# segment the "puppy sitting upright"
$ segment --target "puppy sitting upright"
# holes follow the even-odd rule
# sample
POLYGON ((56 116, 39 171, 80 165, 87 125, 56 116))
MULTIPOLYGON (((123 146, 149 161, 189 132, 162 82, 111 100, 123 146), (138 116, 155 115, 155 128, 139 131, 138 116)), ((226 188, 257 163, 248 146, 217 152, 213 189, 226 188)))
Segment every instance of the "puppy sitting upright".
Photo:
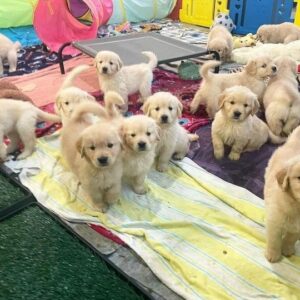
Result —
POLYGON ((214 150, 214 154, 217 159, 223 158, 224 154, 224 145, 227 145, 231 147, 231 151, 228 157, 232 160, 239 160, 241 153, 248 151, 253 151, 259 149, 269 139, 274 143, 283 143, 285 139, 276 136, 271 132, 266 124, 255 115, 259 107, 259 103, 255 94, 246 87, 242 86, 235 86, 225 90, 219 97, 219 104, 220 110, 218 111, 212 124, 212 141, 214 150))
POLYGON ((122 127, 123 143, 123 149, 122 153, 123 161, 123 172, 124 178, 128 180, 136 194, 141 194, 147 193, 144 184, 146 176, 149 172, 153 164, 155 157, 155 151, 157 143, 159 140, 159 127, 153 119, 143 115, 136 115, 125 119, 124 119, 122 127))
POLYGON ((268 261, 272 262, 276 262, 280 260, 282 254, 289 257, 295 253, 295 244, 300 238, 300 127, 297 127, 289 137, 286 143, 275 151, 269 161, 265 174, 265 179, 264 196, 266 208, 266 223, 267 245, 265 255, 268 261))
POLYGON ((99 84, 103 92, 114 91, 120 94, 126 103, 122 109, 125 112, 128 108, 128 96, 139 91, 141 98, 141 102, 144 102, 147 97, 151 95, 151 88, 153 77, 152 71, 157 65, 157 58, 153 52, 141 52, 149 58, 149 62, 122 67, 124 66, 120 58, 116 53, 109 51, 99 51, 95 58, 95 64, 97 71, 99 80, 99 84))
POLYGON ((156 153, 158 157, 157 166, 157 171, 163 172, 167 170, 169 161, 172 157, 179 160, 184 158, 188 151, 189 147, 191 141, 196 141, 199 137, 194 134, 188 134, 184 128, 178 123, 178 119, 181 115, 183 107, 180 101, 175 96, 168 92, 157 92, 147 99, 142 108, 145 114, 154 119, 160 128, 160 140, 158 144, 156 153))
POLYGON ((221 60, 225 61, 230 60, 233 47, 233 39, 231 34, 227 29, 227 28, 221 25, 216 25, 211 28, 211 29, 208 35, 208 41, 207 45, 208 51, 213 51, 217 52, 220 56, 221 60))
POLYGON ((271 78, 268 84, 263 100, 265 111, 266 120, 273 133, 277 135, 284 135, 288 136, 300 123, 300 95, 298 91, 298 83, 296 78, 297 74, 297 62, 293 59, 287 56, 281 56, 274 60, 274 62, 277 66, 278 70, 277 74, 271 78))
POLYGON ((196 112, 200 104, 206 103, 206 109, 209 116, 213 119, 218 109, 218 97, 225 89, 237 85, 246 86, 255 93, 260 101, 262 101, 263 95, 266 88, 265 79, 272 75, 276 74, 277 68, 276 66, 268 56, 261 56, 249 61, 242 72, 227 74, 214 74, 209 70, 220 65, 220 62, 216 61, 211 61, 207 62, 202 66, 200 71, 203 81, 199 89, 193 99, 190 108, 192 113, 196 112))

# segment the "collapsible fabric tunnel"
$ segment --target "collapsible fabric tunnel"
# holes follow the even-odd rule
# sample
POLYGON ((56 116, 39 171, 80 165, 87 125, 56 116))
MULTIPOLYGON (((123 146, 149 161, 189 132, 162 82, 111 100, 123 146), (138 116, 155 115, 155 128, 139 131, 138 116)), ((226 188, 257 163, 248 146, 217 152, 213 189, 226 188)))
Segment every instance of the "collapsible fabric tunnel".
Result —
POLYGON ((108 22, 109 24, 122 23, 126 21, 135 22, 148 21, 154 19, 161 19, 167 17, 176 5, 176 0, 142 0, 144 1, 138 0, 113 0, 113 13, 111 17, 108 22))
MULTIPOLYGON (((34 14, 34 26, 38 36, 52 51, 58 51, 62 44, 69 42, 96 38, 98 27, 103 24, 110 17, 112 10, 112 5, 111 0, 80 0, 88 6, 92 19, 91 24, 85 24, 76 19, 71 13, 68 7, 66 0, 39 0, 39 1, 34 14)), ((71 47, 68 47, 64 50, 64 54, 78 54, 77 50, 71 47)))

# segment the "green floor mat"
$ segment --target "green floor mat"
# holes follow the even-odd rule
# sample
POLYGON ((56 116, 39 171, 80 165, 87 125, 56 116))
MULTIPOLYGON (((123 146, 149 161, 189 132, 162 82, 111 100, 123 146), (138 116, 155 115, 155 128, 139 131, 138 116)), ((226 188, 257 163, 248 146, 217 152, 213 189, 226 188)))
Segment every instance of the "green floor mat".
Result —
MULTIPOLYGON (((27 299, 33 300, 74 299, 78 300, 85 299, 115 300, 124 299, 144 299, 143 295, 110 267, 98 256, 67 231, 58 223, 38 207, 34 206, 26 209, 20 213, 0 223, 0 299, 10 300, 27 299)), ((22 197, 22 191, 8 183, 5 177, 0 176, 1 191, 0 202, 2 207, 17 198, 22 197)))

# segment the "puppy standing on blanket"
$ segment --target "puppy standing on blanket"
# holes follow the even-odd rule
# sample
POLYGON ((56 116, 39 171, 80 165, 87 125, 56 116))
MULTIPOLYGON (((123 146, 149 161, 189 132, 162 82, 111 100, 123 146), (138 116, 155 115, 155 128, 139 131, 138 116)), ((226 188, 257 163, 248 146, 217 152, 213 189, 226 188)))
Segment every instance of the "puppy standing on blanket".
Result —
POLYGON ((221 25, 216 25, 211 28, 211 29, 208 35, 208 41, 207 45, 208 51, 214 51, 219 53, 221 60, 225 61, 230 60, 233 47, 233 39, 231 34, 226 27, 225 27, 221 25))
POLYGON ((85 91, 77 87, 74 87, 73 84, 74 81, 79 74, 85 71, 90 68, 88 65, 79 65, 70 72, 65 79, 59 91, 56 96, 55 105, 54 107, 57 114, 61 116, 63 125, 70 119, 71 115, 75 108, 79 104, 86 101, 95 101, 95 98, 85 91))
POLYGON ((300 123, 300 95, 298 91, 298 83, 296 78, 297 74, 297 62, 293 59, 287 56, 281 56, 273 61, 277 65, 278 71, 276 75, 270 79, 263 100, 265 111, 266 120, 273 133, 277 135, 284 135, 288 136, 300 123))
POLYGON ((239 160, 241 153, 249 151, 257 150, 270 139, 274 143, 278 144, 284 142, 286 138, 277 137, 271 132, 266 124, 255 115, 259 107, 259 103, 255 94, 246 87, 242 86, 235 86, 225 90, 219 97, 219 104, 220 110, 218 111, 212 124, 212 140, 215 158, 220 159, 224 157, 224 145, 227 145, 231 147, 231 151, 228 157, 232 160, 239 160))
POLYGON ((268 56, 260 56, 251 60, 250 60, 242 71, 238 73, 226 74, 214 74, 209 70, 220 65, 220 62, 216 61, 210 61, 205 63, 202 67, 200 73, 204 80, 193 98, 190 108, 192 113, 196 112, 200 104, 206 103, 206 109, 209 117, 213 118, 218 110, 218 96, 227 88, 237 85, 245 86, 252 90, 261 102, 266 88, 265 79, 275 74, 277 70, 276 66, 268 56))
POLYGON ((77 177, 87 195, 87 201, 94 207, 105 213, 109 205, 117 202, 120 195, 122 171, 121 142, 121 138, 118 128, 109 121, 110 118, 106 110, 98 104, 93 102, 85 102, 78 105, 66 125, 62 128, 61 139, 62 155, 66 160, 69 168, 77 177), (94 124, 92 124, 84 118, 84 114, 94 114, 102 120, 94 124))
POLYGON ((295 244, 300 238, 300 127, 297 127, 289 137, 286 143, 275 151, 269 161, 265 174, 264 198, 266 207, 266 223, 267 245, 265 255, 269 262, 276 262, 280 260, 282 254, 289 257, 295 253, 295 244))
POLYGON ((35 134, 35 126, 38 120, 53 122, 60 122, 60 117, 56 115, 47 113, 41 110, 30 103, 18 100, 6 99, 0 99, 0 137, 1 141, 0 148, 0 160, 6 160, 6 155, 12 153, 17 150, 20 142, 22 142, 24 146, 22 153, 17 158, 18 160, 23 159, 29 156, 33 153, 36 139, 35 134), (10 139, 10 143, 7 148, 3 142, 5 135, 10 139))
POLYGON ((122 155, 123 159, 123 177, 128 180, 132 187, 135 193, 140 194, 146 193, 146 189, 144 185, 144 181, 154 162, 157 143, 159 140, 159 127, 153 119, 144 115, 136 115, 125 119, 124 119, 122 127, 123 145, 122 155))
POLYGON ((141 102, 144 102, 146 98, 151 95, 151 87, 153 78, 153 74, 152 70, 157 66, 157 58, 155 54, 151 52, 141 52, 149 58, 149 62, 122 67, 124 66, 120 58, 116 53, 109 51, 99 51, 95 58, 95 64, 97 71, 99 80, 99 84, 104 93, 110 91, 114 91, 118 93, 123 97, 125 104, 122 110, 127 112, 128 106, 128 95, 139 92, 141 96, 141 102))
POLYGON ((163 172, 167 170, 169 161, 172 158, 180 160, 184 158, 188 151, 189 147, 191 141, 196 141, 199 137, 195 134, 188 134, 186 130, 178 123, 178 118, 181 117, 183 107, 180 101, 175 96, 168 92, 157 92, 147 99, 142 108, 146 115, 154 119, 160 128, 160 140, 158 143, 156 152, 158 157, 157 166, 157 171, 163 172))
POLYGON ((3 62, 6 58, 8 60, 9 68, 9 72, 15 72, 17 68, 17 51, 21 48, 21 44, 18 42, 13 43, 11 40, 2 34, 0 34, 0 75, 4 74, 3 73, 3 62))

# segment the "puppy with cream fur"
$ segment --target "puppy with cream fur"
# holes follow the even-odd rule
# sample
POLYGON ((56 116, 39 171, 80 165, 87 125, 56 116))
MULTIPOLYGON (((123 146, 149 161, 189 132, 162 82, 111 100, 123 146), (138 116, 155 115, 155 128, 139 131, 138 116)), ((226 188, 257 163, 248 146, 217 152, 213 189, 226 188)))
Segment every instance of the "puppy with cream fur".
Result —
POLYGON ((0 33, 0 75, 4 74, 3 73, 3 64, 4 60, 7 60, 9 65, 9 72, 15 72, 17 68, 17 53, 20 48, 21 48, 21 44, 18 41, 14 43, 8 38, 4 35, 0 33))
POLYGON ((233 39, 231 34, 226 27, 225 27, 221 25, 216 25, 211 28, 211 29, 208 35, 208 40, 207 47, 208 51, 213 51, 217 52, 220 56, 221 60, 226 61, 230 60, 231 54, 233 47, 233 39))
POLYGON ((268 84, 263 100, 265 111, 266 120, 270 129, 271 129, 274 134, 278 135, 284 135, 288 136, 300 123, 300 95, 298 89, 298 83, 296 78, 297 74, 297 62, 293 59, 287 56, 281 56, 274 60, 274 62, 277 66, 278 70, 276 75, 271 78, 268 84))
POLYGON ((259 103, 255 94, 246 87, 242 86, 235 86, 225 90, 219 97, 219 109, 212 124, 212 140, 215 158, 220 159, 224 157, 224 146, 227 145, 231 147, 231 151, 229 155, 229 159, 234 160, 239 160, 242 153, 244 152, 257 150, 270 139, 274 143, 283 143, 285 139, 276 136, 271 132, 266 124, 255 115, 259 108, 259 103))
POLYGON ((121 59, 118 54, 110 51, 99 51, 95 58, 95 65, 97 70, 100 88, 105 94, 109 91, 114 91, 120 94, 124 100, 125 104, 122 108, 123 111, 127 111, 128 107, 128 96, 139 91, 141 98, 141 102, 144 102, 146 98, 150 96, 153 77, 153 70, 157 65, 157 56, 152 52, 142 52, 149 60, 149 62, 127 66, 123 66, 121 59))
POLYGON ((17 150, 20 142, 22 142, 24 147, 22 153, 17 156, 17 160, 24 159, 32 154, 34 150, 36 139, 35 132, 37 120, 38 121, 60 122, 60 117, 56 115, 45 112, 36 107, 32 104, 28 102, 10 99, 0 99, 0 137, 1 141, 0 148, 0 160, 5 161, 7 155, 17 150), (3 141, 4 137, 8 137, 10 139, 10 143, 7 148, 3 141))
POLYGON ((246 86, 255 93, 261 102, 266 88, 265 79, 276 74, 277 68, 276 66, 268 56, 260 56, 250 60, 241 72, 228 74, 213 74, 210 70, 220 65, 220 62, 216 61, 211 61, 207 62, 201 67, 200 72, 203 80, 191 103, 190 109, 192 113, 196 112, 200 104, 206 104, 206 110, 210 118, 214 118, 215 115, 219 108, 218 105, 218 96, 227 88, 237 85, 246 86))
POLYGON ((169 162, 172 157, 179 160, 184 158, 188 151, 189 147, 191 141, 196 141, 199 137, 194 134, 188 134, 186 130, 178 123, 178 118, 181 117, 183 106, 177 97, 168 92, 157 92, 147 99, 142 108, 145 114, 155 120, 160 129, 160 140, 158 143, 156 152, 157 154, 157 164, 156 169, 161 172, 167 171, 169 162))
POLYGON ((151 168, 154 162, 157 143, 159 140, 159 127, 153 119, 144 115, 136 115, 125 119, 124 120, 122 126, 123 148, 122 152, 123 162, 123 176, 131 185, 135 193, 140 194, 145 194, 146 190, 144 183, 145 179, 151 168))
POLYGON ((269 161, 266 169, 265 176, 264 198, 266 207, 266 223, 267 245, 265 253, 267 260, 273 263, 281 260, 281 255, 290 256, 295 253, 295 244, 300 238, 300 127, 297 127, 289 137, 286 143, 275 151, 269 161))
POLYGON ((292 23, 288 22, 285 22, 280 24, 264 25, 260 26, 257 31, 257 39, 263 43, 282 43, 286 44, 300 39, 300 28, 296 25, 292 23))
POLYGON ((90 68, 88 65, 79 65, 72 70, 67 76, 64 81, 59 91, 56 96, 55 103, 54 107, 57 114, 61 116, 63 126, 70 119, 71 115, 76 107, 81 103, 87 101, 95 101, 95 98, 85 91, 77 87, 73 86, 74 81, 78 75, 90 68))
POLYGON ((70 170, 76 175, 82 186, 87 196, 86 200, 96 209, 106 212, 109 205, 117 202, 120 195, 122 171, 121 138, 120 133, 117 127, 112 125, 109 120, 109 116, 105 108, 94 102, 83 102, 76 107, 70 119, 62 129, 61 136, 61 144, 62 154, 65 159, 70 170), (102 120, 92 125, 84 116, 87 114, 94 114, 102 120))

